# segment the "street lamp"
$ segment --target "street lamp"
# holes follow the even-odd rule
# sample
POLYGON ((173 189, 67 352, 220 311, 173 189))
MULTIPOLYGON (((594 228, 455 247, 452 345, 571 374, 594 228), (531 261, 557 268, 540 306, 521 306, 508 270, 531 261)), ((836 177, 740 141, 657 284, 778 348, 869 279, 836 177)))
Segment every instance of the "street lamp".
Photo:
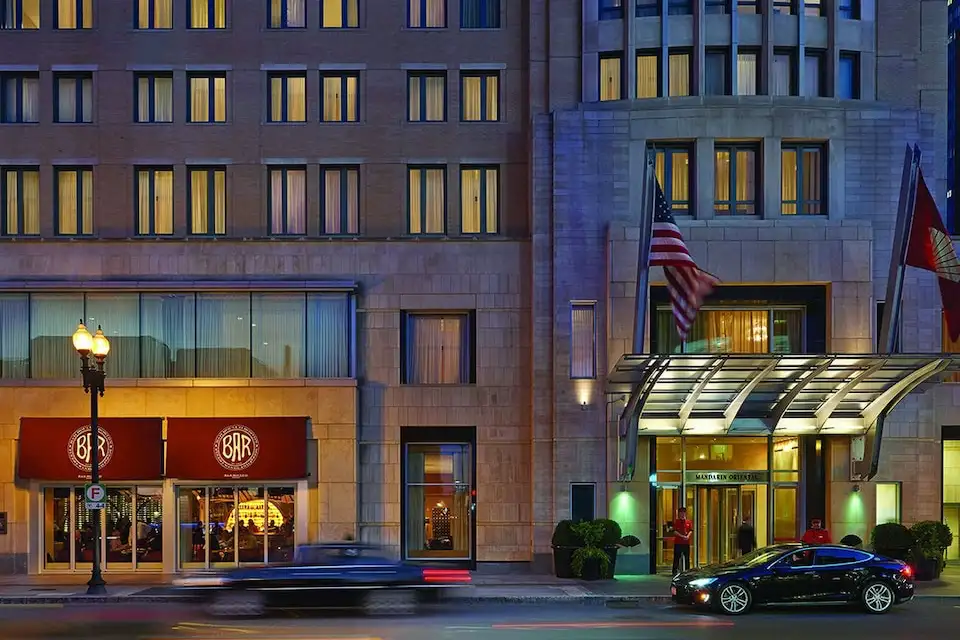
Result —
MULTIPOLYGON (((91 480, 92 484, 99 484, 99 455, 98 398, 103 396, 105 384, 104 361, 111 348, 99 325, 95 334, 91 335, 85 326, 82 317, 79 325, 72 337, 73 346, 80 356, 82 364, 81 371, 84 391, 90 395, 91 401, 90 444, 91 480), (91 365, 90 354, 94 356, 95 364, 91 365)), ((87 591, 88 596, 106 594, 105 582, 101 574, 101 511, 97 508, 93 513, 94 543, 92 572, 87 591)))

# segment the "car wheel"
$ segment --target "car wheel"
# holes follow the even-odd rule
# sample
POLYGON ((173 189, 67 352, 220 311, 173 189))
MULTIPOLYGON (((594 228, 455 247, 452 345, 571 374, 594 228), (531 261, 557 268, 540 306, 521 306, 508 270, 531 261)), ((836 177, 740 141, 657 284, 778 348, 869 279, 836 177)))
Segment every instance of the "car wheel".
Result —
POLYGON ((224 591, 218 592, 207 606, 207 612, 214 617, 253 617, 262 616, 265 611, 264 597, 260 592, 243 590, 241 591, 224 591))
POLYGON ((894 606, 896 598, 890 586, 883 582, 875 581, 866 585, 861 594, 861 601, 864 607, 869 613, 878 614, 882 614, 888 611, 894 606))
POLYGON ((729 615, 741 615, 748 612, 752 604, 752 596, 749 589, 743 583, 733 582, 723 587, 718 594, 718 604, 721 611, 729 615))
POLYGON ((416 594, 409 590, 379 589, 370 591, 366 596, 363 603, 365 612, 370 615, 405 615, 414 613, 416 606, 416 594))

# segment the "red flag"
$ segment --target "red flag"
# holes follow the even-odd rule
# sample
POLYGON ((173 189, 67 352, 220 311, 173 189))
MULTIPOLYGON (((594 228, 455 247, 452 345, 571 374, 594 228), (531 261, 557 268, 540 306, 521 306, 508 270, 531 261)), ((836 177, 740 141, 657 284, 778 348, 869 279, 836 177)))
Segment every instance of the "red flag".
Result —
POLYGON ((941 218, 936 204, 925 183, 922 172, 919 172, 913 220, 909 237, 905 264, 936 273, 938 277, 944 316, 951 340, 956 341, 960 338, 960 262, 950 236, 941 218))

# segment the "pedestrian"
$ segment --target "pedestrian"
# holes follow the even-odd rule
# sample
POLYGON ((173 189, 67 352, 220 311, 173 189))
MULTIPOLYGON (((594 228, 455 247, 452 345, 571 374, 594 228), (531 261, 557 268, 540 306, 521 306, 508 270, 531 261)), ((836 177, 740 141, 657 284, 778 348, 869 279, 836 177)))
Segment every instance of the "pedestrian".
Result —
POLYGON ((693 524, 691 520, 687 519, 687 511, 685 507, 679 507, 677 517, 674 522, 674 542, 673 575, 675 576, 682 571, 690 568, 690 541, 692 537, 693 529, 693 524), (681 566, 681 558, 685 561, 681 566))
POLYGON ((801 542, 808 544, 831 544, 832 540, 829 531, 823 527, 822 519, 812 519, 810 528, 802 535, 801 542))
POLYGON ((748 517, 745 517, 737 532, 737 544, 741 555, 745 555, 751 552, 757 548, 755 530, 748 517))

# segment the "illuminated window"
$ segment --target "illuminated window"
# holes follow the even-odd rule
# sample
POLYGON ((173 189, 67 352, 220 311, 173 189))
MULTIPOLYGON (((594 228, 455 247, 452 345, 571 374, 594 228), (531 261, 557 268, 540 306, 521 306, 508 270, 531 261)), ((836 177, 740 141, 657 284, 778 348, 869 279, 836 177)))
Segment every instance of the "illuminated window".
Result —
POLYGON ((446 232, 446 195, 445 191, 446 177, 446 168, 441 166, 410 166, 408 170, 408 233, 412 235, 431 234, 442 234, 446 232))
POLYGON ((757 184, 759 180, 758 149, 752 145, 716 145, 715 150, 715 210, 718 215, 755 215, 758 211, 756 200, 757 184))
POLYGON ((642 51, 637 53, 636 63, 637 99, 656 98, 660 96, 660 57, 658 53, 654 51, 642 51))
POLYGON ((359 28, 359 8, 358 4, 359 0, 323 0, 321 23, 321 28, 359 28))
POLYGON ((408 74, 408 122, 443 122, 447 120, 446 99, 446 72, 418 72, 408 74))
POLYGON ((40 0, 7 0, 0 4, 0 29, 7 30, 34 30, 40 28, 40 0))
POLYGON ((218 74, 192 74, 188 77, 190 97, 189 122, 196 123, 226 123, 226 103, 227 97, 225 72, 218 74))
POLYGON ((268 122, 306 122, 306 77, 304 73, 287 74, 283 73, 275 73, 268 76, 269 88, 268 122))
POLYGON ((221 235, 225 233, 226 196, 226 184, 225 179, 226 171, 225 167, 189 167, 189 185, 190 233, 196 235, 221 235))
POLYGON ((268 0, 268 28, 275 29, 306 28, 306 13, 305 0, 268 0))
POLYGON ((781 212, 785 215, 826 215, 825 188, 826 181, 825 168, 825 148, 820 145, 783 145, 781 154, 782 172, 781 197, 781 212))
POLYGON ((56 181, 55 204, 57 212, 57 234, 65 236, 90 235, 93 233, 93 171, 91 167, 76 168, 58 167, 55 169, 56 181))
POLYGON ((606 101, 619 100, 623 98, 622 89, 622 54, 618 53, 602 53, 599 59, 599 97, 600 101, 606 101))
POLYGON ((737 85, 737 95, 756 95, 758 92, 759 81, 758 72, 758 64, 759 54, 755 51, 749 51, 739 50, 737 57, 738 76, 737 85))
POLYGON ((681 343, 675 329, 671 309, 667 307, 657 309, 656 342, 661 353, 804 353, 805 311, 802 307, 742 307, 736 308, 704 308, 700 310, 685 342, 681 343))
POLYGON ((55 29, 62 30, 91 29, 93 26, 93 0, 57 0, 56 20, 55 29))
POLYGON ((190 0, 189 17, 188 29, 226 29, 226 4, 227 0, 190 0))
POLYGON ((570 373, 570 379, 596 379, 597 342, 596 337, 596 304, 592 302, 572 302, 571 307, 571 319, 572 323, 571 332, 570 373))
POLYGON ((893 523, 901 523, 901 486, 899 482, 876 482, 876 524, 893 523))
POLYGON ((499 182, 500 172, 498 166, 462 166, 460 171, 461 181, 461 233, 474 235, 498 233, 499 223, 499 211, 500 195, 499 182))
POLYGON ((359 73, 324 73, 321 77, 322 84, 321 105, 321 122, 357 122, 359 118, 359 73))
POLYGON ((783 96, 796 95, 797 91, 794 70, 793 54, 789 51, 775 50, 771 66, 770 89, 769 94, 775 96, 783 96))
POLYGON ((691 89, 691 55, 687 52, 670 52, 669 57, 668 95, 672 97, 692 96, 691 89))
POLYGON ((484 71, 482 72, 461 72, 461 121, 468 122, 493 122, 499 120, 499 71, 484 71))
POLYGON ((0 209, 2 213, 0 220, 0 236, 23 236, 40 235, 40 175, 38 167, 2 167, 0 171, 0 209))
POLYGON ((674 213, 685 215, 690 213, 690 199, 692 146, 682 146, 655 147, 655 170, 657 179, 662 188, 667 201, 674 213))
POLYGON ((173 20, 173 0, 137 0, 134 20, 135 28, 139 30, 156 30, 171 29, 173 20))

